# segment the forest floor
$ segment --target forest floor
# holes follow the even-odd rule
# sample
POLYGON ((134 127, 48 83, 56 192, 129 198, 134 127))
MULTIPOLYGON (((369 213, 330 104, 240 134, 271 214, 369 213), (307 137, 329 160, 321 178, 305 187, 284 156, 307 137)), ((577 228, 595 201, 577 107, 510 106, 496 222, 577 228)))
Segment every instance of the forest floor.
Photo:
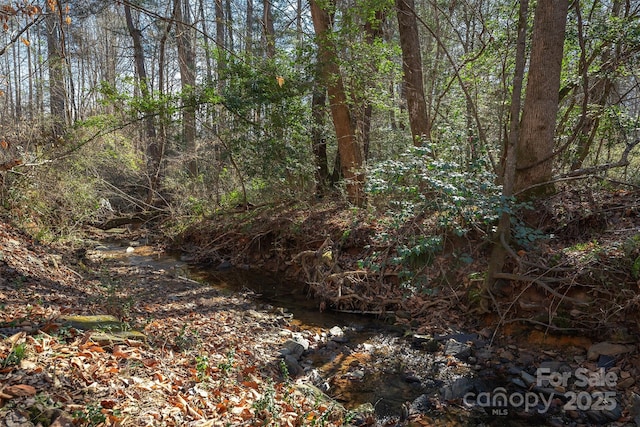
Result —
MULTIPOLYGON (((223 426, 228 425, 373 425, 380 421, 346 409, 314 388, 297 383, 281 358, 283 345, 302 334, 318 345, 330 339, 329 331, 302 331, 286 312, 257 302, 249 293, 225 294, 183 276, 179 271, 155 270, 96 255, 96 247, 74 249, 42 245, 0 220, 0 335, 0 426, 143 425, 223 426)), ((361 261, 391 255, 402 239, 422 228, 400 229, 383 246, 374 237, 385 231, 384 221, 367 211, 357 211, 330 201, 315 205, 258 206, 231 211, 190 226, 177 240, 160 246, 182 251, 185 259, 222 268, 261 269, 308 283, 317 301, 318 309, 393 315, 388 319, 418 337, 454 331, 478 332, 495 343, 489 360, 513 361, 513 354, 526 348, 583 360, 595 343, 607 343, 616 370, 626 382, 622 391, 625 410, 617 414, 619 426, 636 417, 640 360, 637 353, 640 258, 640 209, 637 192, 621 190, 588 194, 566 193, 547 201, 547 217, 538 216, 539 227, 555 237, 518 251, 521 263, 509 265, 514 272, 491 298, 498 309, 488 313, 486 296, 478 294, 479 273, 485 270, 489 251, 479 238, 458 239, 450 237, 439 254, 420 267, 437 293, 422 292, 407 300, 399 283, 403 273, 396 264, 374 272, 361 261)), ((409 425, 434 425, 432 418, 411 413, 409 425)), ((407 418, 388 421, 386 425, 406 425, 407 418)))

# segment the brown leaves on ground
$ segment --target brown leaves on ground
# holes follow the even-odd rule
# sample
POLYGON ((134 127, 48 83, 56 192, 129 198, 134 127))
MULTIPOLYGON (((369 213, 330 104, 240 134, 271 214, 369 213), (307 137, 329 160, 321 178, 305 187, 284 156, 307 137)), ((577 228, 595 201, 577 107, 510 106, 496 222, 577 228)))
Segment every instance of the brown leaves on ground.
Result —
MULTIPOLYGON (((71 419, 75 425, 140 426, 307 425, 322 419, 326 425, 341 425, 343 413, 323 405, 298 391, 293 383, 283 379, 277 357, 284 329, 292 328, 286 319, 255 310, 252 302, 237 296, 223 296, 210 287, 163 272, 106 261, 100 274, 87 281, 32 241, 0 222, 0 373, 0 426, 12 419, 26 419, 24 426, 40 424, 69 425, 71 419), (58 319, 63 314, 103 314, 106 306, 132 327, 146 333, 146 342, 130 340, 103 346, 92 339, 93 333, 65 326, 58 319)), ((86 276, 93 274, 86 266, 78 265, 86 276)))

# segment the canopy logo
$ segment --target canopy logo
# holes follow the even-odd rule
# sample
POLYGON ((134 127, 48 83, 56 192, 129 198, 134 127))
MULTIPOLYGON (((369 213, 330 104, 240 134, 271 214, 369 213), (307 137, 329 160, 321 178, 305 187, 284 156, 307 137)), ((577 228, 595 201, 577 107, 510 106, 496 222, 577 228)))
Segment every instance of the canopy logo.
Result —
POLYGON ((469 392, 463 398, 464 404, 468 406, 476 405, 484 408, 492 415, 506 416, 513 409, 529 412, 535 411, 541 414, 548 412, 551 406, 553 399, 558 397, 566 402, 563 406, 563 410, 579 410, 610 411, 616 408, 617 403, 615 391, 605 390, 594 390, 594 387, 608 388, 610 389, 616 386, 618 378, 615 372, 606 372, 603 367, 594 372, 584 368, 579 368, 572 372, 554 372, 547 368, 537 368, 536 373, 536 388, 528 391, 517 391, 509 392, 505 387, 497 387, 491 391, 475 393, 469 392), (568 387, 571 381, 573 390, 563 392, 557 391, 549 392, 549 388, 559 389, 568 387), (576 390, 576 388, 585 388, 585 390, 576 390))

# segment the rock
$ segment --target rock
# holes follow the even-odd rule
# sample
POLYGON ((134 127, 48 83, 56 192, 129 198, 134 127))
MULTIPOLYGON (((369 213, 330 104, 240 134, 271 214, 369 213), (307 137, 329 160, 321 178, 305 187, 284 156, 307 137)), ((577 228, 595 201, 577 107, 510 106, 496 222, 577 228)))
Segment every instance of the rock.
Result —
POLYGON ((304 352, 309 346, 309 342, 305 340, 306 342, 306 349, 304 344, 301 343, 296 340, 287 340, 284 344, 283 348, 280 352, 285 355, 290 355, 296 359, 296 360, 300 358, 304 352))
POLYGON ((2 424, 0 426, 5 427, 34 427, 34 425, 26 414, 21 411, 14 409, 7 413, 2 420, 2 424))
POLYGON ((536 377, 523 370, 520 373, 521 378, 524 380, 528 387, 536 383, 537 381, 536 377))
POLYGON ((416 348, 422 348, 426 342, 427 343, 433 341, 433 337, 431 335, 417 334, 413 334, 411 337, 411 341, 412 345, 416 348))
POLYGON ((622 408, 620 403, 617 399, 613 398, 611 398, 615 401, 613 403, 615 406, 611 409, 602 411, 602 414, 610 421, 616 421, 622 417, 622 408))
POLYGON ((352 412, 354 416, 349 425, 362 426, 366 426, 371 425, 371 423, 375 418, 375 409, 371 403, 367 402, 356 407, 352 412))
POLYGON ((475 343, 479 341, 479 337, 477 334, 461 333, 454 333, 456 334, 451 334, 439 336, 436 336, 435 339, 442 341, 454 340, 460 343, 475 343))
POLYGON ((344 335, 344 331, 338 326, 334 326, 329 330, 329 334, 334 337, 342 336, 344 335))
POLYGON ((475 356, 480 364, 481 364, 492 358, 493 354, 491 350, 487 349, 477 349, 475 352, 475 356))
POLYGON ((349 339, 345 336, 333 336, 335 337, 331 337, 331 340, 337 343, 344 344, 349 342, 349 339))
POLYGON ((616 385, 618 387, 624 389, 626 389, 630 387, 635 383, 635 379, 631 377, 620 380, 616 385))
POLYGON ((533 364, 535 360, 535 357, 531 354, 527 352, 520 352, 520 353, 517 359, 517 362, 519 365, 527 367, 533 364))
POLYGON ((629 416, 632 417, 636 425, 636 426, 640 426, 640 395, 639 395, 634 392, 631 395, 630 401, 629 416))
POLYGON ((504 350, 499 353, 499 358, 503 360, 504 361, 510 362, 514 360, 516 358, 515 357, 511 351, 507 350, 504 350))
POLYGON ((603 425, 601 424, 606 424, 608 420, 608 417, 603 413, 605 412, 601 411, 590 410, 585 412, 589 420, 596 424, 603 425))
POLYGON ((304 370, 298 362, 297 358, 291 355, 285 355, 283 359, 289 375, 290 377, 295 378, 302 376, 304 374, 304 370))
POLYGON ((341 413, 346 411, 343 405, 327 396, 324 392, 317 387, 307 383, 296 383, 295 386, 296 390, 311 399, 309 400, 319 403, 325 404, 325 406, 331 407, 340 411, 341 413))
POLYGON ((458 359, 463 361, 467 359, 471 354, 471 347, 467 344, 453 339, 449 339, 445 345, 444 354, 448 356, 453 356, 458 359))
POLYGON ((587 359, 593 361, 597 360, 600 355, 615 356, 621 354, 630 352, 634 350, 635 346, 632 345, 616 344, 608 342, 601 342, 592 345, 588 350, 587 355, 587 359))
POLYGON ((420 383, 421 381, 421 379, 416 375, 412 373, 405 373, 404 378, 404 380, 408 383, 420 383))
POLYGON ((417 414, 426 413, 433 408, 432 402, 426 394, 422 394, 415 399, 411 404, 409 410, 410 414, 417 414))
POLYGON ((296 343, 301 344, 304 349, 304 351, 307 351, 309 349, 310 345, 310 341, 307 339, 299 335, 294 335, 294 339, 296 343))
POLYGON ((332 341, 334 341, 338 343, 346 343, 350 340, 345 336, 344 332, 340 327, 336 326, 333 326, 329 331, 329 335, 332 341))
POLYGON ((615 361, 616 361, 615 357, 608 355, 601 354, 598 358, 597 366, 600 368, 610 368, 614 366, 615 366, 615 361))
POLYGON ((218 271, 222 271, 231 269, 232 267, 232 263, 228 260, 224 260, 216 267, 218 271))
POLYGON ((445 401, 449 401, 463 398, 465 394, 474 389, 474 382, 471 378, 463 377, 457 379, 451 384, 446 385, 440 389, 441 398, 445 401))
POLYGON ((353 371, 346 374, 350 379, 357 380, 361 380, 364 378, 365 374, 365 373, 364 369, 357 369, 353 371))

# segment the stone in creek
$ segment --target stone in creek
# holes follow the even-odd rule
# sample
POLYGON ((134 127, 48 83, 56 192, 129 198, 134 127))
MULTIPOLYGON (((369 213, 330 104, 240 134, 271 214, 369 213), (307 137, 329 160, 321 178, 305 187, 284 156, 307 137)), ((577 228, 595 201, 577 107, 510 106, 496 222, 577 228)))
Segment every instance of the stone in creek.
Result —
POLYGON ((597 360, 600 355, 613 356, 633 351, 635 346, 630 345, 616 344, 608 342, 601 342, 592 345, 588 350, 587 355, 587 359, 593 361, 597 360))
POLYGON ((304 370, 298 362, 297 358, 292 355, 285 355, 284 360, 288 373, 292 378, 296 378, 301 376, 304 374, 304 370))
POLYGON ((333 326, 329 331, 330 337, 331 335, 331 340, 338 343, 346 343, 350 340, 344 335, 344 331, 339 327, 337 326, 333 326))
POLYGON ((342 336, 344 335, 344 331, 338 326, 334 326, 329 330, 329 334, 332 336, 336 337, 337 336, 342 336))
POLYGON ((301 357, 304 352, 309 347, 309 343, 306 339, 306 346, 302 343, 297 340, 287 340, 284 344, 283 349, 280 350, 280 353, 284 355, 290 355, 297 359, 301 357))
POLYGON ((615 361, 616 361, 615 357, 608 355, 601 354, 598 358, 597 366, 600 368, 609 368, 615 366, 615 361))
POLYGON ((446 385, 440 389, 440 393, 442 400, 449 401, 463 398, 465 394, 474 389, 475 385, 475 380, 470 378, 464 377, 456 379, 453 383, 446 385))
POLYGON ((426 413, 433 408, 433 404, 429 398, 426 394, 422 394, 415 399, 411 404, 409 410, 410 414, 415 414, 426 413))
POLYGON ((463 361, 467 359, 471 354, 471 347, 465 343, 460 342, 453 339, 449 339, 445 345, 444 354, 448 356, 453 356, 458 359, 463 361))

